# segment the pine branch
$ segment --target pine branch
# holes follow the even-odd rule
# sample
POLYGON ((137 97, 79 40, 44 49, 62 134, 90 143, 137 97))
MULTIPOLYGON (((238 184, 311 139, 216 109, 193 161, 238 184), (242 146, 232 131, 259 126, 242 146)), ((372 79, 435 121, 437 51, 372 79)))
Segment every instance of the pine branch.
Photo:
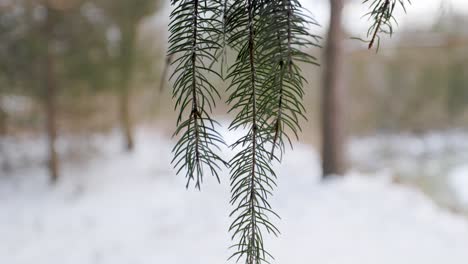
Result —
POLYGON ((220 182, 219 175, 220 165, 227 164, 215 151, 221 145, 225 144, 221 136, 216 129, 216 123, 209 115, 215 105, 215 97, 220 97, 218 92, 208 79, 211 75, 220 77, 218 73, 205 65, 216 59, 211 54, 221 47, 213 39, 213 35, 220 34, 218 27, 219 19, 214 14, 218 8, 217 2, 205 0, 203 4, 198 0, 174 0, 172 5, 177 5, 171 15, 170 31, 171 35, 169 40, 170 44, 168 58, 173 56, 177 58, 171 63, 176 66, 171 79, 175 78, 172 96, 176 98, 176 106, 179 110, 179 116, 177 120, 177 128, 174 134, 181 136, 173 150, 174 154, 173 163, 178 173, 184 171, 187 179, 187 189, 192 181, 196 182, 194 187, 200 189, 203 181, 204 169, 208 169, 220 182), (189 116, 184 118, 185 114, 189 116))
POLYGON ((264 247, 262 231, 278 234, 278 229, 271 223, 268 214, 276 215, 272 210, 266 198, 271 194, 274 184, 275 174, 270 165, 265 145, 267 138, 267 124, 263 118, 262 110, 259 106, 263 99, 264 88, 261 84, 267 73, 262 63, 261 54, 258 47, 263 40, 258 38, 263 27, 260 19, 262 6, 256 0, 249 0, 245 1, 235 1, 231 7, 228 19, 230 28, 237 29, 230 32, 229 41, 239 52, 237 59, 227 77, 233 80, 228 90, 232 91, 228 101, 232 106, 231 111, 239 111, 229 129, 237 129, 241 127, 249 127, 248 133, 233 144, 232 148, 242 148, 230 162, 231 166, 231 203, 235 208, 231 214, 235 219, 229 228, 233 235, 233 239, 237 238, 238 242, 233 246, 237 250, 230 258, 244 259, 246 264, 258 264, 264 262, 271 256, 264 247))
POLYGON ((231 215, 236 217, 229 229, 239 241, 235 246, 237 250, 233 255, 237 260, 244 259, 246 264, 254 264, 266 262, 272 257, 264 247, 263 231, 276 235, 280 232, 271 221, 272 216, 278 217, 267 201, 275 186, 276 175, 272 168, 271 160, 275 157, 274 151, 277 146, 283 152, 285 138, 289 139, 284 127, 290 128, 295 134, 299 127, 299 117, 304 117, 305 110, 302 104, 304 79, 298 66, 298 62, 315 62, 315 58, 300 50, 299 47, 317 44, 318 37, 310 35, 304 25, 312 24, 303 13, 299 3, 286 0, 262 1, 249 0, 245 1, 235 1, 228 7, 227 27, 229 35, 228 42, 234 50, 238 51, 237 59, 227 77, 232 80, 229 89, 230 95, 228 101, 232 106, 230 112, 238 112, 229 129, 249 128, 248 133, 232 145, 233 148, 242 148, 231 161, 231 202, 235 207, 231 215), (272 40, 272 36, 276 36, 276 41, 272 40))
POLYGON ((397 4, 406 12, 406 5, 411 4, 411 0, 364 0, 363 4, 371 3, 369 7, 370 11, 364 16, 368 16, 372 23, 367 33, 367 37, 371 39, 368 41, 368 49, 372 49, 377 40, 377 50, 380 45, 380 34, 387 34, 392 36, 394 31, 393 28, 394 24, 398 24, 394 16, 394 11, 397 4))
POLYGON ((256 157, 258 131, 257 116, 256 93, 256 76, 254 60, 255 59, 254 48, 254 23, 253 19, 254 13, 253 14, 254 9, 252 4, 252 0, 247 0, 248 4, 249 28, 249 38, 248 42, 249 56, 250 72, 252 95, 252 141, 251 145, 252 161, 250 176, 249 197, 250 228, 248 249, 251 251, 247 255, 247 263, 250 264, 258 263, 260 258, 259 253, 260 249, 258 249, 255 242, 258 236, 256 222, 256 215, 257 211, 256 204, 257 196, 255 182, 255 178, 257 163, 257 155, 256 157))
POLYGON ((266 45, 262 51, 267 54, 275 54, 272 61, 266 62, 271 65, 271 76, 263 86, 268 86, 266 105, 263 107, 268 110, 264 113, 273 113, 265 119, 270 120, 272 143, 270 154, 270 160, 275 159, 275 149, 281 150, 276 159, 280 160, 285 148, 285 140, 292 146, 292 142, 289 137, 290 131, 298 138, 298 133, 301 129, 300 125, 301 119, 306 120, 305 115, 305 109, 302 103, 304 93, 303 88, 304 80, 298 62, 317 64, 317 59, 300 49, 310 46, 318 46, 319 37, 315 35, 311 35, 304 27, 310 25, 317 25, 316 21, 306 16, 303 9, 297 1, 285 0, 276 0, 269 8, 270 17, 272 18, 268 28, 265 32, 276 31, 276 46, 266 45))
MULTIPOLYGON (((177 169, 177 174, 184 170, 187 180, 187 188, 193 180, 198 190, 203 180, 203 173, 207 168, 219 181, 218 172, 222 164, 230 166, 231 204, 234 208, 230 215, 234 219, 229 229, 235 242, 235 251, 231 257, 249 264, 267 263, 272 257, 264 247, 263 232, 279 235, 279 231, 272 222, 272 218, 279 217, 272 209, 269 199, 276 184, 276 175, 272 167, 273 160, 281 161, 286 142, 292 145, 290 135, 298 136, 301 122, 306 119, 303 103, 305 79, 301 73, 300 63, 317 64, 317 60, 302 49, 314 46, 318 47, 319 37, 308 32, 308 27, 317 23, 296 0, 173 0, 172 4, 176 6, 171 15, 169 56, 173 56, 174 78, 173 94, 179 114, 175 134, 181 136, 174 149, 173 163, 177 169), (209 115, 220 95, 209 81, 214 76, 230 80, 228 91, 229 95, 230 113, 235 113, 235 117, 229 126, 230 130, 247 130, 245 134, 230 146, 237 152, 227 165, 214 151, 224 143, 216 128, 216 123, 209 115), (220 56, 225 56, 227 46, 237 53, 237 58, 228 70, 226 78, 212 69, 220 56)), ((368 33, 371 48, 378 39, 380 33, 392 32, 393 11, 397 2, 404 8, 404 0, 363 0, 365 4, 372 1, 370 16, 374 23, 368 33)))

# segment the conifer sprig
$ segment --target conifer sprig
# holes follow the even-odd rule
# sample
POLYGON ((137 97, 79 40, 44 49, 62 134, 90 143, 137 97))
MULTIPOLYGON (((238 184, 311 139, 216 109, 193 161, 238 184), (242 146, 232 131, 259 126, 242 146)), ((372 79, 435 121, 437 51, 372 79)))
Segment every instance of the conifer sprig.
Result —
POLYGON ((229 42, 234 44, 235 49, 239 50, 237 58, 227 77, 231 80, 229 102, 232 106, 231 111, 238 112, 229 129, 248 128, 248 132, 231 146, 235 149, 241 149, 230 162, 231 168, 231 204, 235 207, 231 215, 235 219, 230 227, 233 239, 238 240, 234 246, 235 251, 231 258, 235 258, 238 261, 242 259, 248 264, 258 264, 268 260, 271 255, 264 249, 262 232, 267 231, 278 235, 278 230, 271 222, 270 218, 273 213, 267 199, 275 185, 274 178, 276 177, 268 158, 268 152, 265 147, 268 134, 263 112, 258 106, 262 104, 265 87, 261 86, 263 81, 268 77, 268 70, 262 63, 262 57, 266 54, 261 54, 259 47, 264 40, 259 38, 264 27, 260 14, 263 8, 259 1, 252 0, 234 1, 229 15, 230 27, 235 29, 229 37, 229 42))
POLYGON ((219 180, 220 164, 227 164, 216 152, 220 145, 225 144, 221 136, 216 129, 217 123, 209 116, 216 103, 216 99, 220 97, 219 93, 211 83, 209 79, 220 75, 208 66, 215 58, 212 54, 221 47, 215 40, 215 36, 220 35, 219 22, 219 3, 209 0, 173 0, 172 4, 176 6, 172 12, 169 28, 171 34, 169 40, 170 45, 168 55, 175 58, 172 63, 176 67, 170 79, 175 78, 173 89, 173 95, 176 99, 176 106, 179 110, 175 135, 182 134, 173 150, 174 154, 173 163, 179 173, 184 171, 187 179, 187 188, 193 180, 196 188, 200 189, 203 181, 204 170, 207 170, 219 180))
POLYGON ((284 148, 283 138, 289 138, 284 127, 290 128, 291 132, 297 133, 299 126, 299 117, 303 117, 305 110, 302 104, 303 92, 302 88, 304 79, 298 66, 298 62, 315 62, 315 58, 298 49, 317 44, 317 37, 308 33, 309 22, 298 2, 286 0, 263 1, 255 0, 236 0, 228 7, 227 27, 229 34, 228 43, 239 53, 227 76, 231 81, 228 91, 230 93, 228 102, 231 106, 231 112, 237 113, 230 126, 230 130, 247 129, 247 133, 231 146, 235 149, 241 149, 230 162, 231 170, 231 203, 235 207, 231 215, 234 219, 230 229, 236 242, 233 257, 237 260, 243 259, 247 264, 257 264, 269 261, 272 257, 264 247, 263 232, 279 235, 279 231, 271 221, 277 216, 268 201, 276 184, 276 175, 272 167, 272 159, 279 160, 274 151, 275 146, 279 146, 281 154, 284 148))
MULTIPOLYGON (((174 148, 173 162, 178 172, 185 171, 188 186, 194 180, 196 188, 200 188, 205 170, 209 170, 217 179, 221 165, 230 166, 231 203, 234 208, 230 216, 234 219, 229 229, 235 241, 231 258, 250 264, 268 263, 273 257, 264 246, 264 232, 278 236, 279 231, 272 221, 278 217, 268 200, 276 185, 276 174, 272 167, 273 161, 280 161, 287 142, 291 144, 291 135, 297 136, 301 130, 300 123, 306 117, 303 102, 305 77, 301 73, 300 63, 318 64, 316 58, 308 54, 305 49, 312 46, 318 46, 319 37, 309 32, 309 26, 317 26, 317 22, 308 15, 298 0, 171 0, 175 8, 171 15, 169 56, 173 57, 174 77, 173 95, 176 99, 176 107, 179 111, 176 133, 182 135, 174 148), (227 164, 215 152, 218 147, 224 144, 215 122, 209 114, 220 96, 215 87, 209 81, 213 76, 229 80, 228 94, 229 112, 235 115, 228 129, 245 131, 244 135, 231 145, 235 152, 234 157, 227 164), (220 57, 224 66, 228 46, 237 56, 234 62, 228 69, 225 77, 221 66, 221 74, 212 69, 220 57)), ((392 33, 393 11, 398 2, 405 9, 405 0, 363 0, 370 4, 371 10, 367 15, 374 21, 368 32, 370 49, 381 33, 392 33)))
POLYGON ((302 119, 306 120, 305 113, 305 109, 302 102, 304 94, 303 86, 305 81, 300 68, 299 63, 309 63, 317 65, 317 59, 307 53, 302 49, 312 46, 318 46, 319 36, 307 32, 310 26, 318 26, 318 23, 312 18, 306 15, 304 10, 298 1, 294 0, 274 0, 275 5, 270 5, 267 10, 269 17, 273 18, 264 32, 270 36, 266 35, 265 38, 271 38, 271 32, 275 32, 276 39, 273 45, 268 41, 261 51, 267 54, 272 54, 271 58, 265 62, 270 66, 271 75, 263 85, 270 88, 266 90, 266 98, 264 108, 268 110, 266 112, 271 128, 272 144, 270 158, 274 160, 276 148, 280 151, 278 157, 280 158, 285 149, 285 140, 292 146, 292 142, 289 136, 292 133, 298 139, 298 134, 301 130, 300 124, 302 119))
POLYGON ((362 4, 370 4, 369 7, 370 11, 364 16, 368 16, 372 23, 367 32, 367 37, 370 38, 368 42, 368 48, 371 49, 377 41, 377 49, 380 45, 380 34, 384 34, 393 35, 394 29, 393 31, 394 24, 398 24, 394 16, 394 11, 396 6, 400 6, 406 14, 406 5, 411 4, 411 0, 364 0, 362 4))

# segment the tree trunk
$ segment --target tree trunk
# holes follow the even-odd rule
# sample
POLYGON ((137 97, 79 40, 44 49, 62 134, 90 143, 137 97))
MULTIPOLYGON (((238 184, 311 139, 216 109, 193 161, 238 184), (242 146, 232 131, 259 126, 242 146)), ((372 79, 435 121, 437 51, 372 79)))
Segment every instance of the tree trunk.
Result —
POLYGON ((46 43, 45 52, 45 72, 44 79, 45 96, 44 100, 46 116, 47 118, 46 125, 48 140, 48 149, 49 155, 48 164, 51 184, 57 182, 59 175, 59 164, 56 148, 57 131, 56 118, 56 96, 57 82, 55 74, 55 62, 52 44, 53 38, 53 28, 54 24, 52 16, 54 11, 49 8, 47 10, 47 19, 45 27, 45 38, 46 43))
POLYGON ((1 99, 2 99, 0 94, 0 136, 4 136, 7 135, 8 130, 7 125, 7 114, 3 107, 1 99))
POLYGON ((133 73, 134 57, 136 37, 136 29, 131 25, 125 25, 121 27, 122 37, 120 45, 120 61, 119 59, 120 75, 119 106, 119 115, 122 131, 124 138, 126 151, 132 151, 134 148, 134 141, 130 107, 131 87, 133 73))
POLYGON ((122 130, 122 132, 124 136, 125 146, 125 150, 128 151, 132 151, 134 148, 134 143, 132 126, 130 112, 130 96, 128 87, 124 87, 120 92, 119 97, 119 113, 122 130))
POLYGON ((323 177, 331 175, 342 175, 345 170, 345 149, 344 145, 345 141, 345 124, 344 111, 345 89, 343 81, 343 71, 344 69, 343 52, 342 12, 344 4, 344 0, 330 0, 331 8, 330 24, 325 52, 325 61, 322 106, 322 143, 323 177))

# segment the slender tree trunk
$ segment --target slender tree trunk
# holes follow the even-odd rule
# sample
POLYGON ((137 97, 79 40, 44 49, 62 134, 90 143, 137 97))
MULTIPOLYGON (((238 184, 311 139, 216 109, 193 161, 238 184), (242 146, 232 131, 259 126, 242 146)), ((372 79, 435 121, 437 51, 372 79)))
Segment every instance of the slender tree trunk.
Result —
POLYGON ((59 163, 56 148, 57 131, 56 118, 56 96, 57 82, 55 74, 55 61, 53 49, 52 50, 53 28, 54 24, 52 16, 54 11, 49 8, 47 10, 47 19, 45 27, 46 46, 45 49, 45 73, 44 77, 45 99, 44 101, 47 120, 46 125, 48 140, 48 147, 49 157, 48 164, 50 176, 50 181, 53 183, 57 182, 59 175, 59 163))
POLYGON ((53 58, 48 58, 47 65, 47 73, 46 102, 47 124, 48 145, 49 153, 49 157, 48 164, 50 175, 50 179, 53 184, 58 180, 59 175, 58 168, 58 156, 56 150, 57 129, 56 122, 56 108, 55 95, 56 91, 55 82, 53 74, 53 69, 54 65, 53 58))
POLYGON ((120 91, 119 98, 119 112, 122 131, 124 137, 125 145, 125 151, 132 151, 134 148, 134 143, 132 126, 130 110, 130 99, 129 88, 125 87, 120 91))
POLYGON ((119 62, 121 82, 120 80, 119 101, 119 115, 122 131, 124 137, 125 151, 131 151, 134 149, 134 140, 131 113, 131 108, 130 104, 131 100, 131 86, 133 73, 134 57, 136 37, 136 29, 131 25, 125 25, 122 27, 122 39, 120 45, 120 58, 119 62))
POLYGON ((7 114, 3 107, 1 99, 2 99, 2 95, 0 95, 0 136, 2 136, 6 135, 8 131, 7 124, 7 114))
POLYGON ((168 55, 166 58, 163 69, 160 79, 159 94, 160 95, 163 93, 165 85, 167 81, 167 76, 170 65, 171 67, 172 59, 172 55, 168 55))
POLYGON ((342 175, 345 170, 345 150, 344 146, 345 140, 345 128, 344 111, 345 89, 343 81, 343 52, 342 12, 344 4, 344 0, 330 0, 331 8, 330 27, 329 25, 328 37, 325 52, 325 60, 322 109, 322 145, 323 177, 330 175, 342 175))

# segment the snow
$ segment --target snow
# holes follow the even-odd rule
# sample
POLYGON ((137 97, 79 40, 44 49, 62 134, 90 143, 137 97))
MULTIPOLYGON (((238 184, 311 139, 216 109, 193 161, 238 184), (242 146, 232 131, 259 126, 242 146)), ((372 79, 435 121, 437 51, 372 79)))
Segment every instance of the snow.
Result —
POLYGON ((349 155, 357 163, 376 168, 388 167, 390 161, 392 166, 395 166, 404 168, 417 166, 413 160, 433 160, 443 161, 448 158, 455 160, 455 165, 464 164, 468 156, 468 135, 465 131, 453 130, 451 131, 441 131, 422 134, 411 134, 407 133, 395 134, 387 134, 383 133, 375 136, 369 136, 361 138, 355 138, 351 141, 349 155))
MULTIPOLYGON (((157 131, 143 127, 138 132, 136 153, 120 153, 120 139, 118 133, 89 139, 101 145, 102 153, 90 163, 66 163, 63 167, 63 179, 53 188, 47 185, 46 171, 39 165, 12 172, 0 178, 0 263, 17 264, 147 264, 225 263, 231 252, 228 248, 232 243, 227 232, 230 220, 228 177, 225 173, 219 186, 213 178, 206 178, 201 191, 185 190, 183 177, 175 176, 170 164, 170 153, 173 142, 157 131)), ((320 163, 316 152, 308 146, 297 144, 294 150, 288 153, 279 169, 279 185, 271 204, 283 218, 275 221, 283 234, 276 238, 267 237, 266 246, 277 259, 273 263, 368 264, 412 264, 416 263, 433 264, 464 264, 468 258, 468 222, 464 217, 450 213, 437 206, 427 197, 415 189, 393 184, 387 175, 366 175, 351 173, 343 178, 335 178, 323 183, 319 181, 320 163)), ((42 144, 28 142, 27 150, 35 154, 42 144)))
POLYGON ((466 164, 468 157, 468 135, 466 130, 455 130, 436 131, 421 133, 399 133, 393 134, 385 133, 359 138, 354 138, 351 142, 349 149, 349 156, 352 160, 352 164, 362 170, 373 172, 382 170, 391 175, 398 181, 415 185, 419 187, 439 204, 457 211, 468 213, 468 191, 467 187, 468 171, 466 164))
POLYGON ((449 175, 451 186, 455 193, 458 197, 458 199, 463 205, 468 207, 468 166, 464 165, 466 166, 459 167, 453 170, 449 175))

